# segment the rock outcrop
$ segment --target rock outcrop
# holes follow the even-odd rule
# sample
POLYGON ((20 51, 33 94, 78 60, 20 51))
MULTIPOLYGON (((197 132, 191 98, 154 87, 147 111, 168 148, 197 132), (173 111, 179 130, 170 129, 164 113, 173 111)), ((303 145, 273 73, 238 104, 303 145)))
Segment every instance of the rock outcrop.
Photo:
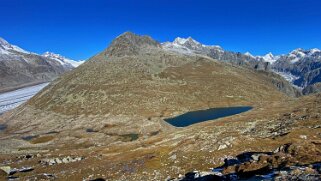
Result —
POLYGON ((304 95, 319 93, 321 92, 321 83, 315 83, 317 84, 313 84, 308 86, 302 91, 304 95))
POLYGON ((238 155, 234 158, 225 159, 225 163, 223 166, 215 168, 209 172, 195 171, 187 173, 182 178, 172 179, 170 180, 193 181, 197 181, 201 180, 204 181, 217 180, 228 181, 242 179, 240 180, 248 179, 259 180, 263 179, 272 180, 319 180, 321 176, 321 157, 315 157, 315 155, 319 155, 320 151, 320 143, 308 142, 300 144, 288 144, 282 145, 272 152, 266 152, 262 153, 256 152, 246 152, 238 155))

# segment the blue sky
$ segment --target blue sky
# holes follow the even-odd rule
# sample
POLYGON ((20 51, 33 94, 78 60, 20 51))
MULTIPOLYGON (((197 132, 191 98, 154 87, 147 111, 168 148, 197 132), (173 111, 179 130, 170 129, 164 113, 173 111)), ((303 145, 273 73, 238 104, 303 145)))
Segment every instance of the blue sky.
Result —
POLYGON ((114 38, 125 31, 131 31, 138 34, 148 34, 160 42, 171 41, 177 36, 184 37, 191 36, 202 43, 219 45, 228 50, 243 52, 249 51, 253 54, 258 55, 265 54, 271 51, 274 54, 283 54, 300 47, 305 48, 321 48, 321 0, 315 0, 193 0, 114 0, 0 0, 0 11, 2 16, 0 24, 0 37, 27 50, 39 53, 50 51, 75 59, 86 59, 105 49, 114 38))

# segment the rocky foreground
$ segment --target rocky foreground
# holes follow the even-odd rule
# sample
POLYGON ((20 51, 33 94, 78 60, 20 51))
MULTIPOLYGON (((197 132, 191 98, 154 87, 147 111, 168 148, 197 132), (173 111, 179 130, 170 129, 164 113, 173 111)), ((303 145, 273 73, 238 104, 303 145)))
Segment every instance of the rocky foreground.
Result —
MULTIPOLYGON (((245 152, 233 157, 225 158, 222 166, 215 168, 210 168, 209 171, 199 171, 195 170, 184 174, 185 175, 179 174, 177 178, 172 178, 169 176, 164 180, 173 181, 203 181, 220 180, 224 181, 243 180, 311 180, 319 181, 321 177, 321 159, 317 157, 321 152, 321 142, 312 142, 304 141, 304 144, 286 144, 281 146, 272 152, 245 152)), ((62 178, 58 178, 55 174, 45 173, 33 175, 34 167, 11 168, 10 166, 2 166, 0 169, 0 179, 18 179, 30 173, 32 176, 24 177, 26 179, 37 180, 42 179, 47 180, 64 179, 62 178)), ((40 159, 41 154, 33 155, 27 154, 15 158, 15 162, 19 162, 35 160, 39 160, 38 164, 43 166, 63 165, 78 162, 84 159, 81 157, 73 157, 69 156, 65 157, 46 159, 40 159)), ((91 175, 83 180, 104 180, 104 174, 101 174, 102 178, 96 178, 91 175)), ((13 159, 7 162, 14 162, 13 159)))
MULTIPOLYGON (((292 106, 286 107, 280 103, 272 105, 273 109, 265 108, 265 114, 254 110, 239 116, 235 116, 198 124, 177 131, 156 134, 149 138, 144 138, 120 140, 110 146, 97 145, 85 145, 81 147, 57 148, 44 147, 44 143, 49 140, 53 133, 41 137, 29 139, 30 144, 15 154, 1 154, 0 159, 1 165, 10 167, 5 168, 10 175, 3 173, 1 178, 19 178, 23 180, 29 179, 34 180, 42 178, 61 180, 94 180, 99 178, 107 180, 209 180, 213 179, 222 180, 249 179, 306 180, 320 180, 321 146, 321 124, 320 120, 321 112, 320 106, 321 94, 290 102, 292 106)), ((95 136, 100 133, 89 131, 82 136, 95 136)))
POLYGON ((223 166, 212 169, 209 171, 195 171, 187 173, 184 176, 180 174, 179 178, 168 180, 180 180, 184 181, 193 180, 202 180, 206 181, 215 180, 314 180, 316 181, 321 179, 321 165, 320 158, 315 158, 315 155, 319 155, 321 153, 320 146, 321 142, 306 142, 302 144, 286 144, 281 146, 272 152, 245 152, 235 157, 225 158, 223 166))

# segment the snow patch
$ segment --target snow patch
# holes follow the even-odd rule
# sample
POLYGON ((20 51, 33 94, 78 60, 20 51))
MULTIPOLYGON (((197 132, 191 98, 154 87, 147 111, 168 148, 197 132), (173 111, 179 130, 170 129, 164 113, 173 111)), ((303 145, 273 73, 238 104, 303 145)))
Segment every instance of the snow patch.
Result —
POLYGON ((174 42, 172 43, 182 45, 186 43, 188 40, 184 38, 178 37, 174 40, 174 42))
POLYGON ((310 56, 316 53, 320 53, 321 51, 321 50, 320 50, 316 48, 312 49, 309 51, 309 54, 310 56))
POLYGON ((57 54, 50 52, 46 52, 42 55, 45 57, 56 60, 57 61, 62 65, 67 66, 65 65, 70 65, 74 67, 77 67, 83 63, 85 62, 83 61, 78 61, 72 60, 60 55, 61 54, 57 54))
POLYGON ((256 58, 263 59, 263 61, 268 62, 271 64, 275 63, 278 59, 280 57, 277 56, 276 58, 271 52, 263 56, 259 56, 256 58))
POLYGON ((292 83, 296 80, 298 80, 300 77, 294 75, 289 72, 282 72, 274 71, 275 73, 281 76, 288 81, 292 83))
POLYGON ((191 37, 185 38, 178 37, 172 42, 168 42, 162 43, 162 47, 166 50, 183 54, 193 54, 205 51, 208 49, 216 49, 219 51, 223 52, 223 50, 220 46, 216 45, 205 45, 195 40, 191 37))
POLYGON ((31 54, 32 52, 27 51, 15 45, 12 45, 12 50, 23 53, 27 54, 31 54))
POLYGON ((252 58, 255 58, 255 56, 253 56, 250 52, 246 52, 244 55, 248 56, 252 58))
POLYGON ((6 50, 0 47, 0 54, 6 54, 7 55, 11 53, 6 50))
POLYGON ((30 54, 32 52, 29 52, 15 45, 12 45, 2 38, 0 38, 0 43, 1 47, 8 52, 7 54, 11 54, 10 53, 8 50, 12 50, 18 52, 26 54, 30 54))
POLYGON ((174 52, 182 54, 187 54, 189 55, 194 54, 193 51, 181 45, 172 43, 170 42, 166 42, 162 44, 163 49, 165 49, 165 50, 174 52))

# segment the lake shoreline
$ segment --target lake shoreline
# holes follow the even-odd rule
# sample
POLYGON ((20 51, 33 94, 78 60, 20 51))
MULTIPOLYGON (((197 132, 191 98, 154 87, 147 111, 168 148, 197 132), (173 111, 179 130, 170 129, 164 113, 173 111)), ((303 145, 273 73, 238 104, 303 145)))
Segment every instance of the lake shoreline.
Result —
POLYGON ((195 124, 207 121, 215 120, 217 119, 235 115, 249 111, 253 109, 253 107, 249 106, 238 106, 234 107, 228 107, 208 108, 210 109, 192 111, 179 115, 175 117, 163 119, 165 121, 173 126, 178 127, 186 127, 195 124))

